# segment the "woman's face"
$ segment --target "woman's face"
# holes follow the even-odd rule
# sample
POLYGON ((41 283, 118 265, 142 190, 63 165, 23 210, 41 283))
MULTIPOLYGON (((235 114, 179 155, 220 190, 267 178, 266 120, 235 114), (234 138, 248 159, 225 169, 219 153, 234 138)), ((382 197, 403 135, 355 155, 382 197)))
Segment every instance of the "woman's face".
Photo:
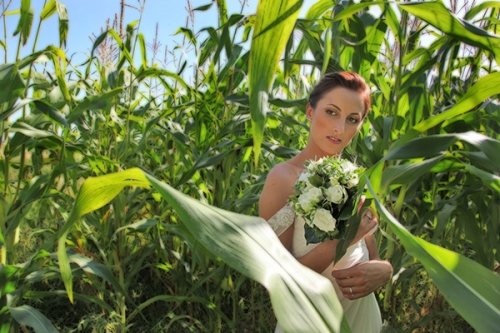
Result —
POLYGON ((311 105, 307 104, 306 114, 311 122, 309 142, 308 144, 316 153, 317 157, 336 155, 340 154, 343 150, 350 142, 361 126, 364 115, 364 103, 358 92, 353 91, 342 87, 338 87, 331 90, 323 95, 323 96, 317 103, 314 110, 311 105))

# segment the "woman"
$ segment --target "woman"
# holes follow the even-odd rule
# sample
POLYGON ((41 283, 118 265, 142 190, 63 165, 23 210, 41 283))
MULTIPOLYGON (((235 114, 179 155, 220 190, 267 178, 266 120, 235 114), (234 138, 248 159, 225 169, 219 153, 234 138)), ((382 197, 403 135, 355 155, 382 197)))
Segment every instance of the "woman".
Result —
MULTIPOLYGON (((294 192, 292 187, 303 170, 307 160, 315 160, 327 156, 339 156, 359 130, 370 108, 370 90, 364 79, 354 73, 344 72, 326 74, 311 93, 305 114, 310 122, 310 135, 306 147, 297 155, 288 161, 278 164, 270 170, 259 203, 259 215, 268 221, 275 231, 284 246, 296 257, 299 262, 330 279, 343 306, 345 315, 353 333, 381 332, 381 316, 373 291, 390 280, 392 273, 392 266, 388 262, 380 260, 374 237, 372 233, 378 222, 371 209, 365 212, 355 239, 342 260, 334 264, 335 251, 338 240, 331 240, 316 244, 306 245, 303 231, 304 219, 296 217, 291 206, 287 206, 287 200, 294 192)), ((278 325, 275 332, 283 332, 278 325)))

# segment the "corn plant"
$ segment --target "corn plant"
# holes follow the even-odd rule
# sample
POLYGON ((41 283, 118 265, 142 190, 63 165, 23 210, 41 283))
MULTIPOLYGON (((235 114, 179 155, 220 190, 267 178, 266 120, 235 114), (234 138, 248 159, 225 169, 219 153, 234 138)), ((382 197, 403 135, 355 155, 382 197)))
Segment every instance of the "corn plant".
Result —
MULTIPOLYGON (((369 167, 368 178, 382 222, 379 243, 382 256, 391 261, 397 275, 377 294, 389 327, 402 331, 418 328, 440 332, 461 329, 469 323, 479 331, 486 331, 499 315, 495 295, 482 290, 464 270, 474 271, 495 286, 499 280, 490 272, 498 263, 498 124, 498 4, 490 1, 467 9, 460 19, 439 3, 335 2, 320 0, 311 7, 304 18, 296 18, 303 1, 274 2, 262 0, 255 15, 228 14, 225 0, 191 10, 193 14, 216 5, 220 25, 195 31, 188 26, 178 29, 197 59, 195 65, 173 52, 176 66, 167 68, 149 53, 146 39, 140 32, 140 22, 108 26, 93 42, 87 63, 75 67, 62 49, 52 46, 38 51, 35 41, 31 54, 21 59, 20 52, 31 35, 35 15, 28 1, 22 1, 15 33, 19 40, 13 61, 5 51, 5 64, 0 67, 0 166, 0 244, 2 263, 0 290, 2 329, 18 331, 38 320, 48 329, 92 331, 177 331, 208 332, 273 331, 275 323, 271 302, 279 319, 298 310, 278 300, 279 288, 262 278, 267 273, 240 265, 231 239, 245 238, 238 232, 221 235, 221 230, 248 232, 245 221, 259 227, 255 237, 266 234, 270 244, 275 244, 261 220, 247 217, 256 214, 256 203, 268 169, 293 155, 307 143, 307 129, 304 114, 308 93, 321 74, 334 70, 355 70, 373 87, 373 106, 367 121, 347 153, 369 167), (222 229, 211 229, 197 213, 228 217, 210 220, 222 229), (433 296, 420 296, 418 285, 433 291, 433 296), (464 290, 464 296, 457 298, 447 287, 464 290), (421 42, 430 34, 434 39, 425 47, 421 42), (381 14, 373 17, 368 8, 378 8, 381 14), (245 214, 236 216, 213 207, 245 214), (490 317, 478 321, 478 311, 490 317), (413 303, 411 296, 423 298, 413 303), (181 192, 197 200, 186 199, 181 192)), ((34 37, 36 41, 42 22, 58 13, 60 46, 64 46, 69 19, 62 1, 46 1, 34 37)), ((342 314, 337 310, 331 319, 301 323, 305 325, 326 325, 339 332, 342 314)), ((247 239, 248 254, 265 248, 247 239)), ((317 298, 335 307, 330 290, 317 298)), ((287 281, 285 270, 277 281, 287 281)), ((17 15, 15 11, 4 10, 4 15, 17 15)), ((1 46, 8 49, 6 37, 1 46)))

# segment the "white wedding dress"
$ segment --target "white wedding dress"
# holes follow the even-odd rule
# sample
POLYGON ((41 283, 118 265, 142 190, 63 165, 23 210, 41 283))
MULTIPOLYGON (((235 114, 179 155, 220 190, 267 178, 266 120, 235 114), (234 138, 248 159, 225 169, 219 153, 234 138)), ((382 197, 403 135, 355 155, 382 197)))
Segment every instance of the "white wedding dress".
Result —
MULTIPOLYGON (((330 280, 336 292, 338 298, 343 308, 346 319, 351 329, 352 333, 379 333, 382 327, 381 314, 374 294, 372 293, 362 298, 354 300, 350 300, 344 297, 331 273, 334 267, 337 269, 344 269, 369 260, 369 253, 363 238, 355 244, 351 245, 338 263, 329 265, 321 274, 330 280)), ((304 235, 304 221, 300 216, 296 216, 295 212, 292 207, 287 205, 275 214, 268 222, 279 237, 290 225, 294 224, 294 229, 293 238, 290 251, 294 257, 299 258, 306 254, 319 244, 311 244, 307 245, 304 235)), ((274 333, 279 333, 284 332, 278 324, 274 333)), ((313 333, 323 333, 321 332, 310 332, 313 333)))

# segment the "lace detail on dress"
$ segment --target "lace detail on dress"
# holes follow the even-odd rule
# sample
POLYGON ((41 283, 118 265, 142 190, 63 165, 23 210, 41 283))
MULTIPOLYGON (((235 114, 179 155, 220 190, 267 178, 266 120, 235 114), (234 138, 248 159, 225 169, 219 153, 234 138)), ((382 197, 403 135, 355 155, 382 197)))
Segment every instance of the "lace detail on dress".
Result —
POLYGON ((295 219, 295 212, 291 206, 285 206, 280 210, 270 219, 268 221, 269 224, 278 236, 282 233, 291 225, 292 225, 295 219))

